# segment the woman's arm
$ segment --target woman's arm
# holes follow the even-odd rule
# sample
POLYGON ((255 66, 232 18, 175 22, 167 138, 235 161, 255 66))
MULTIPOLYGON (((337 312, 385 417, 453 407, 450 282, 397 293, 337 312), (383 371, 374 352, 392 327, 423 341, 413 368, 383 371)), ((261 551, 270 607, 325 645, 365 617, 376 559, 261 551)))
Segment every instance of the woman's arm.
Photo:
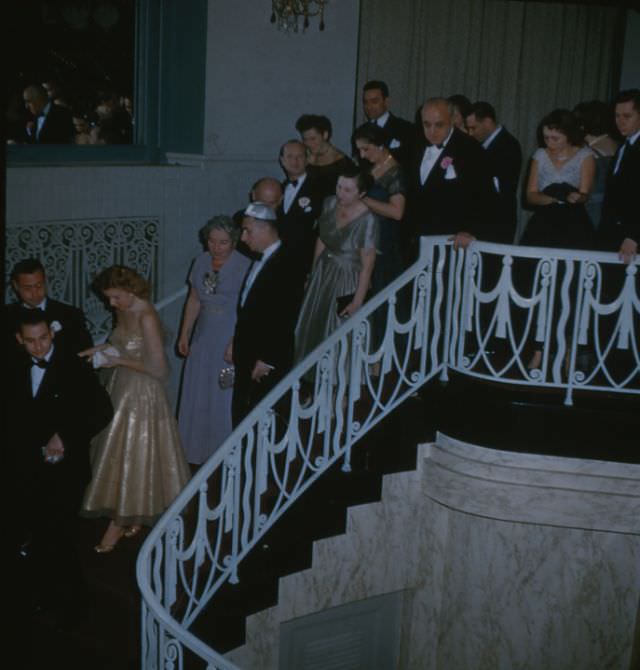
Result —
POLYGON ((406 200, 405 196, 399 192, 390 197, 389 202, 385 202, 366 196, 362 197, 362 202, 374 213, 393 220, 399 221, 403 218, 405 210, 406 200))
POLYGON ((538 164, 536 159, 532 159, 526 194, 527 196, 527 202, 532 205, 543 206, 561 202, 556 199, 539 191, 538 188, 538 164))
POLYGON ((573 204, 584 203, 588 201, 590 193, 592 191, 595 178, 596 168, 595 158, 592 156, 586 156, 582 163, 581 168, 579 192, 570 193, 566 200, 573 204))
POLYGON ((189 340, 193 326, 199 314, 200 307, 200 303, 196 289, 191 286, 185 307, 183 319, 178 342, 178 350, 182 356, 188 356, 189 352, 189 340))
POLYGON ((368 248, 364 249, 360 249, 361 269, 359 274, 357 287, 352 301, 345 308, 340 315, 346 317, 350 316, 361 307, 363 303, 370 284, 371 277, 375 262, 376 256, 376 252, 375 248, 368 248))
POLYGON ((316 261, 326 248, 325 245, 319 237, 318 237, 316 241, 314 252, 314 256, 313 261, 312 268, 316 266, 316 261))
POLYGON ((110 345, 107 343, 102 343, 104 344, 97 345, 88 349, 78 352, 78 357, 88 358, 94 355, 94 354, 107 348, 110 345))

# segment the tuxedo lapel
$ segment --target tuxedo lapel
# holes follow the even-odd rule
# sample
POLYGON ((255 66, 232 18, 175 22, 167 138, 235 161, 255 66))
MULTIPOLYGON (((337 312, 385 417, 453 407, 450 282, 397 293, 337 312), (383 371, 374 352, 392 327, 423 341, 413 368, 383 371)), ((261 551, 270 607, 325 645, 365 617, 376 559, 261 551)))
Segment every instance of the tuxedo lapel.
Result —
MULTIPOLYGON (((251 307, 250 306, 256 299, 258 295, 258 299, 264 283, 268 280, 268 276, 273 266, 274 259, 282 252, 282 244, 275 252, 271 254, 256 276, 253 283, 250 287, 243 306, 239 309, 243 310, 251 307)), ((246 281, 249 276, 248 272, 245 280, 246 281)))
POLYGON ((445 171, 442 166, 442 162, 444 158, 451 155, 451 147, 452 141, 450 141, 443 149, 433 166, 427 177, 427 178, 422 186, 423 189, 429 189, 440 182, 444 181, 445 171))

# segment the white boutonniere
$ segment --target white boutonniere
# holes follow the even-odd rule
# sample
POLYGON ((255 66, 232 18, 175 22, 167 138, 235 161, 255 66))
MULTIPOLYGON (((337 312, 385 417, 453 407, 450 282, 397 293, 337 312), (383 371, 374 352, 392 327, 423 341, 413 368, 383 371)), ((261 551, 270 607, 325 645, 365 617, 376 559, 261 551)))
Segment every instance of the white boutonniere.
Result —
POLYGON ((309 212, 311 211, 311 207, 310 206, 311 202, 309 198, 307 197, 302 197, 298 199, 298 204, 305 212, 309 212))
POLYGON ((50 325, 51 329, 54 333, 59 333, 62 329, 62 325, 59 321, 55 320, 53 321, 52 321, 50 325))

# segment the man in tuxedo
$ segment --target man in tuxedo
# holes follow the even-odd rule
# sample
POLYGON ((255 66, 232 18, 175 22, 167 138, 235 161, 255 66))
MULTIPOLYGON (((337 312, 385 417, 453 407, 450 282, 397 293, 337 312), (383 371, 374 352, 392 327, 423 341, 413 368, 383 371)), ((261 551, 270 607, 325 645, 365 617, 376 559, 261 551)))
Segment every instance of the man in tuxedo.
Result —
MULTIPOLYGON (((410 164, 419 141, 419 133, 415 125, 406 120, 392 114, 390 110, 391 101, 387 84, 383 81, 373 80, 366 83, 363 88, 363 109, 369 123, 374 123, 384 130, 387 138, 386 145, 399 163, 406 167, 410 164)), ((357 154, 355 146, 353 146, 353 155, 357 154)))
POLYGON ((15 334, 21 310, 38 308, 44 312, 56 335, 56 346, 74 355, 93 346, 91 335, 87 329, 85 317, 82 310, 47 297, 47 287, 44 267, 38 259, 28 258, 16 263, 11 273, 11 283, 19 301, 5 306, 6 342, 5 355, 14 358, 19 348, 15 338, 15 334))
POLYGON ((507 244, 513 244, 516 230, 518 209, 517 200, 517 193, 522 161, 521 143, 502 126, 497 123, 495 108, 487 102, 479 101, 470 106, 470 112, 466 118, 466 125, 469 135, 478 141, 486 153, 489 162, 493 184, 497 194, 498 201, 495 221, 490 223, 492 230, 491 240, 507 244))
POLYGON ((638 204, 638 186, 640 182, 640 88, 620 92, 615 101, 615 117, 617 128, 625 140, 614 156, 611 172, 608 177, 602 211, 600 229, 600 247, 606 250, 618 250, 621 259, 626 263, 630 263, 637 255, 640 242, 640 208, 638 204))
POLYGON ((250 266, 240 293, 234 337, 226 355, 227 361, 235 363, 235 377, 232 404, 232 418, 234 428, 288 372, 292 366, 294 346, 294 332, 301 292, 302 278, 299 273, 299 264, 294 262, 291 251, 287 249, 279 237, 276 213, 263 203, 252 203, 246 208, 242 226, 242 238, 252 252, 262 256, 250 266))
POLYGON ((491 229, 489 225, 495 214, 496 193, 492 181, 486 153, 475 140, 453 126, 451 106, 444 98, 433 98, 424 103, 421 112, 425 141, 410 175, 409 210, 410 221, 418 235, 451 235, 455 247, 465 247, 475 239, 491 239, 491 229))
POLYGON ((33 118, 29 120, 25 129, 25 135, 24 142, 32 144, 68 144, 73 142, 75 133, 71 111, 51 101, 45 88, 38 84, 33 84, 26 87, 23 93, 24 104, 33 118))
POLYGON ((306 171, 307 165, 307 157, 305 145, 299 140, 289 140, 280 149, 280 164, 287 177, 282 186, 284 194, 283 200, 277 210, 280 237, 284 243, 296 257, 300 271, 305 277, 310 273, 317 236, 316 222, 322 209, 322 198, 320 186, 306 171))
POLYGON ((108 394, 100 384, 92 368, 83 360, 56 344, 56 334, 47 316, 40 309, 23 309, 18 316, 15 337, 20 347, 20 358, 4 378, 8 425, 5 459, 9 461, 10 485, 12 504, 10 522, 15 524, 11 534, 18 561, 23 567, 27 559, 32 570, 18 569, 25 583, 20 585, 31 592, 37 603, 64 616, 75 614, 84 594, 80 568, 74 550, 76 536, 75 525, 85 486, 90 477, 89 456, 89 441, 111 421, 113 410, 108 394))

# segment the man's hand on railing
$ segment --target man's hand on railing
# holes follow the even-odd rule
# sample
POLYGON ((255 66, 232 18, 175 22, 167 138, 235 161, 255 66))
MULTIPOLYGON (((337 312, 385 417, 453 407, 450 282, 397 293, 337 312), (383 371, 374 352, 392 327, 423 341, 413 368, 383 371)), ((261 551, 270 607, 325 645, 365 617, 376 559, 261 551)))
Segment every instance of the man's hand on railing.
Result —
POLYGON ((461 231, 450 237, 449 240, 453 242, 453 247, 455 250, 462 249, 466 249, 472 242, 476 240, 475 236, 467 232, 461 231))
POLYGON ((620 259, 626 264, 631 263, 636 257, 638 250, 638 243, 630 238, 625 238, 622 243, 618 253, 620 259))

